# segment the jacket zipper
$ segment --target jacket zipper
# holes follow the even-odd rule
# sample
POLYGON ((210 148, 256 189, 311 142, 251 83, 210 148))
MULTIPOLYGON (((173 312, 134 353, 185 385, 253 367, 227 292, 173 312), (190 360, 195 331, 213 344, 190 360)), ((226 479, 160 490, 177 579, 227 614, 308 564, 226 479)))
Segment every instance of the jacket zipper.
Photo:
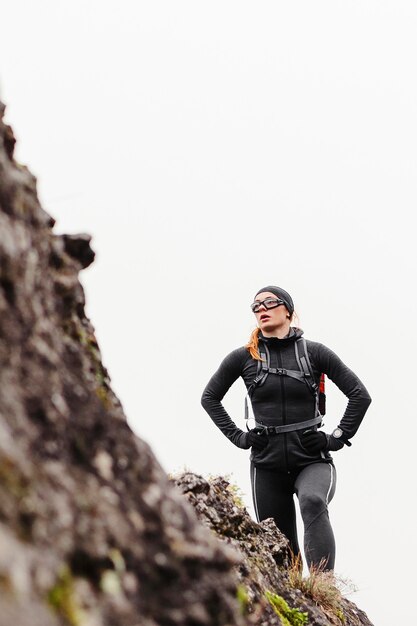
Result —
MULTIPOLYGON (((282 406, 282 422, 285 426, 287 417, 286 412, 286 405, 285 390, 283 377, 281 374, 280 379, 281 386, 282 406)), ((289 473, 288 466, 289 466, 288 461, 288 452, 287 437, 287 433, 283 433, 284 437, 284 443, 285 465, 285 469, 287 473, 289 473)), ((278 358, 279 366, 282 370, 283 367, 281 351, 278 349, 278 358)))

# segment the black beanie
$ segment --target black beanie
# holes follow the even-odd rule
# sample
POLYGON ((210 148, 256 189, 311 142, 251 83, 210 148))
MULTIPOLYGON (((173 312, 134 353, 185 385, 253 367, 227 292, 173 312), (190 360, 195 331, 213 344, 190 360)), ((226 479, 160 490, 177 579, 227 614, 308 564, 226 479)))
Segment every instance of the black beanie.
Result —
POLYGON ((294 311, 294 304, 292 299, 290 295, 286 291, 279 287, 270 285, 262 288, 255 294, 255 298, 259 293, 266 292, 271 292, 283 301, 290 315, 292 315, 294 311))

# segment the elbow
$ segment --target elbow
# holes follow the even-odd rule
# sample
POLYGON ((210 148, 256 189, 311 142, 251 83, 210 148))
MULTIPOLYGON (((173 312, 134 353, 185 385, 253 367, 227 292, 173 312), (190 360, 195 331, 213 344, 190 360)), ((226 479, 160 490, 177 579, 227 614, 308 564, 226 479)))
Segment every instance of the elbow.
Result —
POLYGON ((217 394, 214 393, 211 389, 206 387, 203 392, 201 398, 201 405, 205 410, 206 412, 210 414, 214 408, 218 406, 220 400, 217 394))
POLYGON ((364 386, 365 385, 358 385, 355 390, 354 394, 352 395, 356 395, 357 399, 361 406, 365 408, 365 410, 368 408, 372 401, 372 399, 368 391, 364 386))
POLYGON ((205 388, 202 395, 200 401, 202 406, 206 411, 210 403, 210 395, 205 388))
POLYGON ((372 399, 368 392, 365 389, 365 391, 362 395, 362 397, 360 403, 362 410, 362 415, 365 415, 372 401, 372 399))

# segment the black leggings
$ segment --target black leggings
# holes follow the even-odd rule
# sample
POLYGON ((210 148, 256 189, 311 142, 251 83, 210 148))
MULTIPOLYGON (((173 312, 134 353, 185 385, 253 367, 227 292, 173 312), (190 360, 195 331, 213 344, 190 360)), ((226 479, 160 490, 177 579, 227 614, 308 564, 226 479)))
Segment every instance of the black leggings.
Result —
POLYGON ((310 464, 299 471, 288 474, 255 466, 252 461, 250 470, 254 507, 258 522, 267 518, 272 517, 280 530, 288 538, 292 550, 296 556, 300 552, 297 538, 296 517, 293 494, 297 494, 304 526, 304 548, 306 560, 309 567, 313 564, 318 565, 323 559, 326 563, 325 569, 334 570, 335 554, 335 541, 329 519, 327 506, 333 497, 336 485, 336 472, 333 464, 322 462, 310 464))

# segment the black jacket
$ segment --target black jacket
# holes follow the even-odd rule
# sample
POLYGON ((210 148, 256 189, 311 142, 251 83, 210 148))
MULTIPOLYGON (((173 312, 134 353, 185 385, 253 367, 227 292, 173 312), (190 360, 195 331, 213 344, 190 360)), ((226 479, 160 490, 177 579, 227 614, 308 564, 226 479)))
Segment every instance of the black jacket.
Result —
MULTIPOLYGON (((254 414, 257 421, 267 426, 298 423, 315 417, 315 399, 306 384, 287 376, 280 376, 269 374, 264 384, 255 388, 251 399, 254 414)), ((241 376, 249 389, 257 373, 257 362, 245 347, 240 347, 232 352, 224 359, 216 373, 212 376, 203 393, 201 401, 204 408, 221 431, 238 447, 247 448, 247 433, 238 428, 229 416, 221 402, 231 385, 241 376)), ((322 372, 339 387, 349 400, 346 410, 339 423, 347 438, 351 438, 357 431, 371 401, 369 394, 361 381, 340 359, 335 353, 322 344, 307 340, 307 348, 314 375, 318 384, 322 372)), ((287 471, 302 467, 310 463, 324 460, 322 455, 313 456, 303 448, 297 430, 287 433, 270 436, 268 447, 259 452, 252 449, 251 458, 256 465, 287 471)), ((264 337, 260 332, 259 341, 267 343, 271 359, 270 366, 294 370, 299 370, 295 354, 294 341, 303 334, 302 330, 292 328, 288 336, 282 339, 264 337)), ((331 461, 330 453, 325 453, 325 459, 331 461)))

